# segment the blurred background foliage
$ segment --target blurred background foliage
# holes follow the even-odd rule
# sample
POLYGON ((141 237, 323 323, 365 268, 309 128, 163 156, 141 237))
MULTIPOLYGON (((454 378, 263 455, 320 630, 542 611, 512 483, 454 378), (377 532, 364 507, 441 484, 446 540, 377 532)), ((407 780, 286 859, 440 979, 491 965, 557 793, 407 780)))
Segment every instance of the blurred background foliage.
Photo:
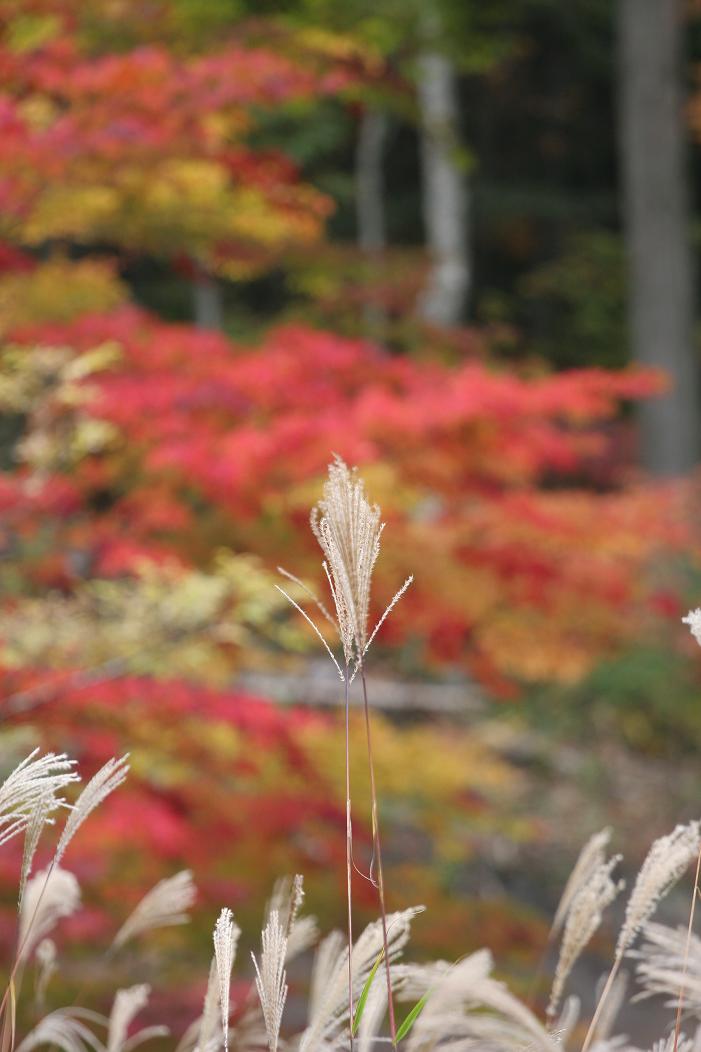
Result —
MULTIPOLYGON (((646 353, 638 309, 646 270, 629 198, 646 190, 622 178, 616 115, 626 0, 501 0, 491 4, 242 0, 0 0, 0 341, 0 661, 3 771, 31 743, 68 750, 88 774, 115 751, 131 749, 134 775, 76 846, 75 867, 92 904, 87 927, 66 926, 65 947, 108 929, 150 883, 186 864, 202 891, 197 953, 171 933, 124 973, 156 974, 161 952, 173 958, 173 988, 183 1017, 200 995, 215 904, 230 903, 250 932, 278 875, 300 870, 324 926, 337 922, 344 878, 343 746, 337 682, 318 677, 314 639, 275 588, 279 564, 321 590, 324 577, 306 519, 333 451, 358 464, 388 523, 372 607, 378 614, 409 572, 417 579, 375 647, 378 765, 391 906, 426 902, 432 920, 415 928, 418 950, 448 956, 488 943, 503 966, 524 977, 545 943, 549 907, 579 841, 601 822, 616 821, 640 849, 688 808, 699 788, 691 763, 701 742, 700 663, 678 620, 699 598, 696 447, 658 461, 670 432, 698 414, 696 341, 679 338, 660 314, 657 357, 646 353), (673 417, 645 416, 639 405, 659 406, 673 417)), ((698 25, 690 13, 679 24, 685 54, 669 67, 687 92, 678 119, 692 140, 698 133, 698 25)), ((369 865, 370 832, 361 725, 353 722, 355 831, 359 869, 369 865)), ((674 288, 661 283, 655 302, 679 320, 684 282, 660 250, 674 288)), ((375 892, 358 876, 359 912, 375 915, 375 892)), ((74 947, 76 983, 101 969, 74 947)), ((667 174, 670 201, 689 192, 679 169, 667 174)), ((8 891, 0 939, 15 937, 8 891)), ((12 889, 18 860, 5 856, 0 875, 12 889)))

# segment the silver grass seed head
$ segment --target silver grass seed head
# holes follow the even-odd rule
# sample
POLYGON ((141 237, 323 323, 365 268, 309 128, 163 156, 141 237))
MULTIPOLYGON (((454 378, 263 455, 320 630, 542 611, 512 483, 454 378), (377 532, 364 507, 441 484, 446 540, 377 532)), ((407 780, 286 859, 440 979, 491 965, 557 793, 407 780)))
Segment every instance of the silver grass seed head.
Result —
POLYGON ((56 1010, 45 1016, 26 1036, 16 1048, 14 1052, 32 1052, 36 1048, 43 1046, 53 1046, 63 1052, 105 1052, 104 1045, 96 1036, 88 1023, 104 1026, 107 1022, 104 1016, 81 1007, 70 1007, 56 1010))
POLYGON ((611 876, 612 871, 620 861, 621 855, 612 857, 609 861, 600 863, 576 893, 569 906, 565 922, 561 948, 547 1012, 548 1019, 554 1018, 560 1003, 565 984, 574 965, 600 925, 604 911, 622 889, 624 885, 623 881, 614 881, 611 876))
POLYGON ((18 955, 23 961, 29 959, 35 947, 50 934, 61 919, 69 917, 79 908, 81 900, 80 887, 74 875, 55 864, 45 870, 39 872, 27 882, 19 916, 18 955))
POLYGON ((611 828, 607 827, 591 836, 583 846, 563 890, 553 921, 551 929, 551 935, 555 935, 561 929, 568 911, 573 899, 581 888, 585 886, 592 874, 605 860, 605 850, 611 838, 611 828))
POLYGON ((368 641, 368 621, 372 572, 380 550, 380 537, 383 529, 378 505, 370 505, 366 497, 364 486, 355 469, 350 469, 338 455, 329 466, 322 499, 312 510, 310 518, 311 528, 324 554, 346 664, 361 657, 368 641))
POLYGON ((107 1042, 107 1052, 122 1052, 126 1043, 129 1026, 135 1017, 147 1004, 150 993, 150 986, 146 984, 138 984, 129 988, 118 990, 115 995, 109 1019, 107 1042))
POLYGON ((693 934, 689 937, 687 929, 680 927, 675 929, 649 921, 644 927, 642 945, 636 950, 630 951, 629 956, 637 960, 636 977, 641 988, 634 1000, 655 996, 667 996, 670 1005, 676 1004, 681 992, 686 1009, 697 1018, 701 1018, 701 938, 693 934))
POLYGON ((678 824, 671 833, 656 840, 652 845, 639 872, 628 903, 623 924, 616 947, 616 957, 622 957, 630 947, 640 930, 652 915, 662 897, 667 894, 697 856, 701 845, 700 821, 693 821, 687 824, 678 824))
POLYGON ((686 616, 681 619, 683 623, 687 625, 691 633, 699 644, 701 645, 701 608, 696 608, 698 609, 691 610, 686 616))
POLYGON ((228 1040, 230 1005, 230 994, 231 974, 241 929, 234 923, 232 910, 223 908, 217 920, 213 935, 216 967, 219 987, 219 998, 224 1046, 228 1050, 228 1040))
POLYGON ((49 753, 39 757, 36 749, 14 769, 0 786, 0 846, 32 825, 37 839, 40 832, 39 815, 43 814, 45 818, 59 807, 65 805, 65 801, 60 794, 67 785, 80 780, 73 768, 76 763, 64 754, 49 753))
POLYGON ((256 985, 265 1024, 269 1052, 277 1052, 281 1022, 288 991, 286 980, 285 963, 287 955, 287 938, 277 910, 271 910, 266 926, 262 933, 260 962, 251 954, 256 974, 256 985))
POLYGON ((190 871, 184 870, 157 883, 142 899, 124 923, 113 940, 113 945, 118 948, 133 938, 153 929, 187 923, 189 919, 188 912, 194 903, 196 896, 196 889, 190 871))
POLYGON ((673 1031, 667 1037, 656 1042, 652 1048, 652 1052, 676 1052, 692 1052, 696 1043, 681 1033, 675 1043, 675 1035, 673 1031))
POLYGON ((56 864, 60 861, 70 842, 82 824, 97 807, 117 788, 123 783, 129 770, 128 754, 120 758, 113 757, 101 768, 85 786, 72 809, 62 833, 55 855, 56 864))

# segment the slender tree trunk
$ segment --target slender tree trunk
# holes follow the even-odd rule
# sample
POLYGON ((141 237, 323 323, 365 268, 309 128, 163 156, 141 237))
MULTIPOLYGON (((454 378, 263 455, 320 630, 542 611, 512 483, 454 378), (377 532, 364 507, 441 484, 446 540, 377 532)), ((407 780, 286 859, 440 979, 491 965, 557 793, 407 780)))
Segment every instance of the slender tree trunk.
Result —
POLYGON ((193 290, 195 323, 198 328, 205 329, 221 330, 223 326, 223 313, 221 289, 216 279, 210 275, 202 268, 198 268, 193 283, 193 290))
POLYGON ((457 73, 451 61, 437 51, 428 49, 419 59, 418 100, 420 113, 423 211, 426 239, 431 259, 431 267, 427 283, 419 303, 419 313, 426 321, 443 325, 456 325, 462 320, 470 287, 471 278, 467 244, 468 202, 466 178, 457 161, 458 125, 457 73))
MULTIPOLYGON (((388 127, 387 115, 379 110, 365 109, 360 120, 355 158, 355 190, 358 245, 368 258, 377 261, 386 247, 386 236, 384 194, 383 159, 388 127)), ((379 304, 367 303, 364 308, 365 323, 372 334, 381 339, 385 321, 384 312, 379 304)))
POLYGON ((649 400, 640 409, 641 450, 644 465, 657 476, 673 476, 684 472, 696 462, 698 450, 698 370, 693 338, 694 306, 694 270, 689 238, 690 223, 685 146, 685 130, 680 70, 682 66, 682 0, 618 0, 620 122, 620 150, 629 275, 629 314, 633 356, 640 365, 663 367, 673 384, 666 396, 649 400))

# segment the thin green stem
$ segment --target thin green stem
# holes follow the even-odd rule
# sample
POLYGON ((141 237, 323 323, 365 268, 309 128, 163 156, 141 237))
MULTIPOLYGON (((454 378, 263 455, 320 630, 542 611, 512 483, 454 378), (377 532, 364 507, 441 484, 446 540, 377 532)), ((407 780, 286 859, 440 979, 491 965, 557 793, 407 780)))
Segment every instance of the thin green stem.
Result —
POLYGON ((346 787, 346 871, 347 893, 348 958, 348 992, 350 1052, 353 1052, 353 1003, 352 958, 353 941, 352 924, 352 833, 351 810, 350 765, 350 735, 349 716, 350 712, 349 681, 349 666, 346 662, 344 675, 345 711, 345 765, 346 787))
POLYGON ((361 661, 360 668, 363 696, 371 798, 373 842, 373 850, 377 865, 377 882, 380 904, 383 939, 384 958, 387 988, 388 1005, 390 1032, 392 1044, 396 1046, 396 1024, 394 1011, 389 954, 388 949, 387 928, 383 870, 379 821, 376 787, 367 686, 364 667, 361 661))

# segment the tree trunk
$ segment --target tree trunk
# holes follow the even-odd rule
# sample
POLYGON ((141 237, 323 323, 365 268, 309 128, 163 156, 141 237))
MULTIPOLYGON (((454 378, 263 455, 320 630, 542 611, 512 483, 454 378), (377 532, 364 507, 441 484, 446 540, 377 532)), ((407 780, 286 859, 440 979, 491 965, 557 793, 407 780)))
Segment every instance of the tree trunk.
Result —
POLYGON ((467 243, 468 205, 466 180, 456 156, 458 133, 457 75, 452 62, 438 51, 427 50, 419 59, 418 98, 421 124, 421 147, 423 214, 427 244, 431 259, 431 267, 427 283, 419 303, 419 313, 428 322, 443 325, 455 325, 462 321, 471 280, 467 243))
MULTIPOLYGON (((388 125, 387 115, 379 110, 365 109, 360 120, 355 159, 355 186, 357 233, 359 247, 369 258, 377 261, 386 247, 386 235, 384 201, 383 157, 388 125)), ((385 321, 385 316, 381 304, 367 303, 364 308, 365 323, 371 334, 381 339, 385 321)))
POLYGON ((221 330, 223 326, 223 313, 221 289, 216 279, 210 275, 203 269, 199 268, 193 281, 193 288, 195 323, 198 328, 203 329, 221 330))
POLYGON ((658 476, 675 476, 695 465, 698 451, 698 370, 693 338, 694 306, 694 268, 689 240, 690 218, 687 185, 685 134, 680 69, 682 61, 682 0, 619 0, 618 15, 621 166, 629 277, 629 320, 634 360, 641 365, 663 367, 673 384, 666 396, 649 400, 640 409, 641 452, 645 467, 658 476))

